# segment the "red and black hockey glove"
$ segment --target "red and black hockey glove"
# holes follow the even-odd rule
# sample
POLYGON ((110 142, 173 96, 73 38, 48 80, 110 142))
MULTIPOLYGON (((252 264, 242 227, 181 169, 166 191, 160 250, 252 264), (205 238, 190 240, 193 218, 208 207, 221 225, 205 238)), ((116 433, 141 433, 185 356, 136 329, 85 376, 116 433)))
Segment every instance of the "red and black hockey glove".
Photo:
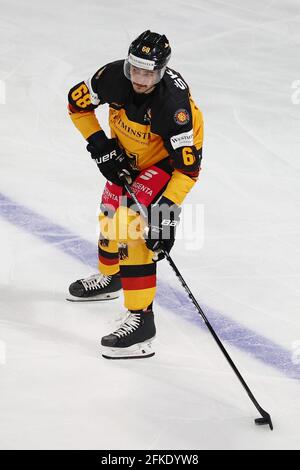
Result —
POLYGON ((151 211, 148 216, 149 220, 148 227, 148 231, 145 237, 146 246, 157 254, 156 260, 160 260, 164 258, 164 253, 160 250, 164 250, 169 253, 173 246, 175 241, 176 228, 180 220, 179 216, 182 209, 166 197, 162 196, 156 204, 151 207, 151 211))
POLYGON ((126 157, 119 146, 116 139, 108 139, 103 131, 98 131, 87 139, 88 141, 87 149, 90 153, 93 160, 94 159, 102 175, 109 181, 118 185, 122 186, 122 182, 117 174, 121 173, 124 174, 128 183, 131 184, 133 180, 134 173, 126 157))

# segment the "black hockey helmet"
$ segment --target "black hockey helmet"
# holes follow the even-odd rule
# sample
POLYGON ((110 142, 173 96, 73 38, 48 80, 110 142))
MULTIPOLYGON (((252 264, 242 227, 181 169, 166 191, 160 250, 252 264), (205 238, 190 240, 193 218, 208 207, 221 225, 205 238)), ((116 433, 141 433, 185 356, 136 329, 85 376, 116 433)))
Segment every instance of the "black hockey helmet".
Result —
POLYGON ((130 65, 139 68, 152 71, 155 70, 159 71, 158 76, 158 81, 162 78, 171 55, 171 48, 168 40, 166 36, 147 30, 138 36, 131 44, 128 51, 128 58, 125 60, 124 69, 125 76, 130 80, 130 65))

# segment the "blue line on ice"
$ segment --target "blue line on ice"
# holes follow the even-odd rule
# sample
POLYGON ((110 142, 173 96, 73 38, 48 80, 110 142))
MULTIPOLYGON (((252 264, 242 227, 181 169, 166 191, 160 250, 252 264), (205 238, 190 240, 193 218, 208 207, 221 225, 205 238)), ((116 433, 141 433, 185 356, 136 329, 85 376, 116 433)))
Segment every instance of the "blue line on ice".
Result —
MULTIPOLYGON (((0 214, 5 220, 37 237, 50 245, 54 245, 65 253, 94 268, 97 266, 97 250, 94 244, 79 237, 63 227, 34 212, 26 207, 12 200, 0 193, 0 214)), ((242 325, 202 304, 203 309, 209 320, 221 339, 226 341, 266 364, 275 368, 289 377, 300 380, 300 365, 292 363, 292 355, 290 351, 242 325)), ((198 325, 202 328, 207 329, 201 318, 195 311, 184 290, 175 289, 163 281, 160 281, 156 301, 165 308, 171 310, 187 320, 198 325)))

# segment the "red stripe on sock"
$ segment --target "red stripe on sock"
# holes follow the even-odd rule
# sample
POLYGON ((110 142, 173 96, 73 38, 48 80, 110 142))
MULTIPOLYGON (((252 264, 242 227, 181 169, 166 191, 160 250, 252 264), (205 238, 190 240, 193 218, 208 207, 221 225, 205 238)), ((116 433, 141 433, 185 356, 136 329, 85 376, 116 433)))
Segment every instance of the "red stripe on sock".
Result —
POLYGON ((137 277, 133 277, 127 278, 121 277, 122 286, 124 290, 139 290, 143 289, 152 288, 156 286, 156 275, 149 275, 151 276, 137 277))
POLYGON ((114 259, 112 259, 106 258, 100 255, 99 258, 99 260, 102 264, 107 265, 115 265, 119 263, 119 259, 118 258, 114 259))

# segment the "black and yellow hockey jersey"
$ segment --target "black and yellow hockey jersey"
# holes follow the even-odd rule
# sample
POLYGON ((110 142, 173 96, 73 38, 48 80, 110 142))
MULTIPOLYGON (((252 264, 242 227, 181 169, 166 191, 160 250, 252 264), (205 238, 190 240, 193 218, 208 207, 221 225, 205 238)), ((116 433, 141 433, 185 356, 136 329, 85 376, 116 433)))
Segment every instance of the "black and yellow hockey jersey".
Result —
POLYGON ((137 170, 141 170, 149 167, 164 159, 168 159, 173 171, 164 195, 177 204, 180 205, 198 177, 202 154, 203 132, 203 123, 202 114, 195 104, 190 94, 188 86, 180 74, 168 67, 163 77, 150 94, 141 94, 135 93, 130 81, 125 76, 123 70, 124 60, 119 60, 108 64, 98 70, 93 77, 74 86, 69 93, 69 111, 71 119, 85 139, 102 129, 93 109, 106 102, 109 106, 109 121, 112 137, 116 137, 121 147, 128 157, 133 168, 137 170))

